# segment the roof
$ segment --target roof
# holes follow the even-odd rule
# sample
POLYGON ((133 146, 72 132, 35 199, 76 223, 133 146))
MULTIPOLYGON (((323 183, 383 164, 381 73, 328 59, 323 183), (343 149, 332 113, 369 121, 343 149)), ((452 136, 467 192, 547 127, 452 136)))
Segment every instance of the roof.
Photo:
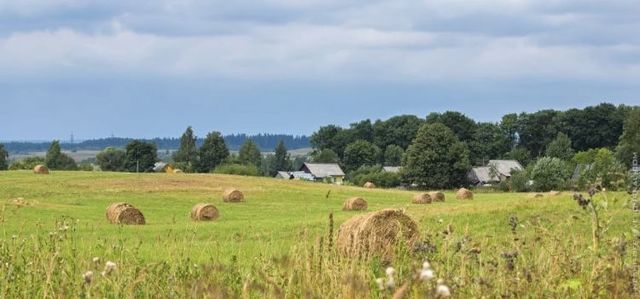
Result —
POLYGON ((338 164, 330 164, 308 163, 304 163, 300 170, 303 171, 307 168, 310 174, 317 178, 321 178, 339 176, 345 176, 343 171, 338 164))
POLYGON ((472 181, 474 181, 482 183, 499 181, 499 178, 494 176, 492 178, 491 173, 491 167, 487 166, 483 166, 485 167, 473 167, 468 176, 472 181))
POLYGON ((290 179, 292 175, 294 179, 307 180, 312 180, 314 179, 312 175, 307 173, 303 171, 296 171, 292 172, 284 171, 278 171, 275 178, 279 178, 290 179))
POLYGON ((403 168, 400 166, 387 166, 383 167, 383 169, 384 172, 394 173, 398 173, 403 168))
POLYGON ((514 160, 490 160, 488 164, 490 168, 490 166, 495 166, 499 174, 508 177, 512 176, 511 175, 511 171, 514 170, 522 170, 523 168, 522 166, 518 161, 514 160))
POLYGON ((153 171, 156 172, 160 172, 164 171, 164 170, 167 165, 167 163, 161 162, 157 162, 154 164, 153 171))

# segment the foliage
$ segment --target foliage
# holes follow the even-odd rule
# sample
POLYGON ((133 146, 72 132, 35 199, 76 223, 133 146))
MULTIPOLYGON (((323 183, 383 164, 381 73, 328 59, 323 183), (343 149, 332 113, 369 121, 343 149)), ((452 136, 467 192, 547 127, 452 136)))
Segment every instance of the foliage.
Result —
POLYGON ((406 153, 404 172, 404 178, 411 183, 415 183, 421 186, 432 188, 447 188, 458 187, 466 184, 466 175, 470 168, 468 153, 465 145, 456 136, 451 129, 440 123, 434 124, 426 124, 420 129, 415 139, 409 148, 406 153))
POLYGON ((195 169, 198 162, 198 153, 196 143, 197 138, 194 134, 190 125, 183 134, 180 139, 180 146, 178 150, 173 154, 173 158, 174 162, 182 164, 182 170, 188 172, 193 172, 195 169))
POLYGON ((545 156, 558 158, 564 161, 569 161, 573 158, 574 154, 574 150, 572 148, 572 143, 568 136, 560 131, 557 136, 547 147, 546 151, 545 156))
POLYGON ((96 159, 98 165, 102 171, 124 171, 125 165, 126 153, 124 150, 118 149, 112 147, 108 147, 96 155, 96 159))
POLYGON ((273 170, 270 174, 271 176, 275 175, 277 171, 287 171, 291 170, 292 164, 291 166, 291 161, 290 156, 287 151, 287 149, 283 141, 280 141, 276 147, 274 151, 275 152, 274 157, 274 163, 273 170))
POLYGON ((501 157, 511 149, 511 144, 508 136, 499 125, 491 123, 478 123, 476 129, 472 136, 472 140, 469 141, 470 159, 474 165, 486 165, 486 162, 493 158, 501 157))
POLYGON ((348 172, 356 169, 362 166, 371 166, 375 165, 379 161, 380 153, 380 149, 376 146, 368 141, 362 140, 358 140, 348 145, 345 150, 344 154, 343 163, 346 171, 348 172))
POLYGON ((131 172, 144 172, 151 171, 154 165, 157 160, 157 149, 155 144, 138 140, 134 140, 129 143, 126 147, 125 152, 125 170, 131 172))
POLYGON ((333 150, 329 149, 322 149, 324 150, 315 151, 312 156, 311 159, 314 163, 339 163, 340 160, 338 156, 333 150))
POLYGON ((354 171, 348 173, 347 179, 357 186, 363 186, 367 182, 373 182, 376 186, 385 188, 396 187, 401 184, 401 176, 396 173, 392 173, 383 171, 382 167, 378 165, 373 166, 363 166, 354 171))
POLYGON ((557 120, 557 118, 560 112, 553 110, 542 110, 534 113, 521 113, 518 117, 518 129, 519 145, 525 148, 535 157, 541 156, 549 143, 556 137, 559 127, 557 120))
POLYGON ((429 124, 440 123, 450 128, 460 141, 467 142, 471 141, 476 130, 477 126, 474 120, 459 112, 452 111, 448 111, 441 114, 436 112, 429 114, 426 118, 426 123, 429 124))
POLYGON ((596 106, 590 106, 583 109, 570 109, 559 115, 557 121, 559 130, 566 133, 572 141, 574 149, 581 151, 596 148, 608 147, 611 148, 617 144, 623 129, 623 122, 627 108, 624 106, 617 107, 611 104, 603 103, 596 106))
POLYGON ((10 166, 8 170, 33 170, 37 165, 44 164, 46 160, 42 157, 34 156, 32 157, 28 157, 21 160, 13 161, 10 166))
POLYGON ((198 163, 197 167, 199 172, 207 173, 214 169, 229 157, 229 151, 222 136, 220 132, 211 132, 207 134, 207 135, 202 146, 198 150, 198 163))
POLYGON ((374 142, 380 149, 385 149, 390 145, 396 145, 402 148, 403 150, 407 148, 415 137, 419 129, 424 123, 425 121, 413 115, 401 115, 399 116, 395 116, 383 121, 378 119, 374 124, 373 129, 374 134, 373 138, 374 142))
POLYGON ((543 157, 538 159, 531 172, 531 178, 533 181, 533 188, 537 191, 542 191, 559 190, 565 188, 565 182, 569 175, 565 162, 557 158, 547 157, 543 157))
POLYGON ((7 170, 9 165, 8 166, 8 161, 9 155, 7 151, 5 149, 3 144, 0 144, 0 171, 3 170, 7 170))
POLYGON ((56 170, 76 170, 77 166, 76 162, 69 156, 61 152, 60 142, 58 140, 54 140, 51 144, 46 154, 45 159, 45 164, 49 169, 56 170))
POLYGON ((245 142, 239 150, 238 159, 239 162, 245 164, 250 164, 256 166, 256 168, 260 167, 262 158, 261 152, 257 146, 254 142, 250 140, 246 140, 245 142))
POLYGON ((529 178, 529 170, 525 168, 521 170, 511 170, 511 176, 508 181, 509 190, 515 192, 529 192, 531 187, 529 184, 530 179, 529 178))
POLYGON ((260 172, 258 168, 253 164, 245 164, 227 163, 219 165, 214 169, 213 173, 226 174, 234 175, 249 176, 260 176, 260 172))
POLYGON ((404 154, 404 151, 402 147, 392 144, 386 147, 384 154, 384 165, 389 166, 400 166, 402 163, 403 158, 404 154))
POLYGON ((514 148, 505 155, 505 158, 514 160, 518 161, 524 166, 526 166, 533 162, 530 153, 526 148, 522 147, 518 147, 514 148))
POLYGON ((615 158, 614 153, 605 147, 600 149, 594 149, 584 152, 580 152, 575 155, 573 160, 579 165, 580 176, 577 182, 578 187, 582 188, 591 185, 597 185, 614 190, 619 190, 624 189, 627 172, 627 168, 615 158))
POLYGON ((630 165, 633 158, 633 153, 640 155, 640 108, 635 108, 628 113, 625 121, 624 122, 624 130, 620 138, 618 146, 616 150, 616 154, 619 160, 626 165, 630 165))

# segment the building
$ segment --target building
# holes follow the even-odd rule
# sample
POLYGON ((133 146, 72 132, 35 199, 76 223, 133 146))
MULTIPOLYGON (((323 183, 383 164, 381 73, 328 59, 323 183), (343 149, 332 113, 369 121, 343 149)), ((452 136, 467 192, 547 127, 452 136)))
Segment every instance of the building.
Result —
POLYGON ((309 163, 304 163, 299 170, 310 175, 314 181, 323 181, 336 184, 342 184, 344 180, 345 175, 343 171, 338 164, 331 164, 309 163))
POLYGON ((296 171, 292 172, 286 171, 278 171, 276 175, 275 174, 275 178, 289 180, 301 180, 314 181, 314 179, 312 175, 303 171, 296 171))
POLYGON ((473 183, 477 185, 488 185, 504 181, 510 178, 512 170, 516 170, 518 171, 523 169, 522 165, 518 161, 514 160, 490 160, 487 166, 479 167, 475 167, 469 172, 467 176, 469 180, 473 183))
POLYGON ((382 172, 395 173, 399 173, 401 171, 402 167, 398 166, 384 166, 382 170, 384 171, 382 172))

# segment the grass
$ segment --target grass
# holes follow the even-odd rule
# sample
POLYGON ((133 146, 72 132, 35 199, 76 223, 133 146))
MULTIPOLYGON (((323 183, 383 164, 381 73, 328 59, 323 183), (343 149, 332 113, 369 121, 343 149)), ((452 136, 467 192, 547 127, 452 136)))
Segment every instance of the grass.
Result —
POLYGON ((390 297, 405 285, 406 297, 433 296, 434 282, 420 283, 412 276, 426 258, 430 261, 439 277, 447 281, 455 297, 610 297, 631 297, 630 255, 622 247, 630 240, 631 212, 628 206, 630 196, 625 193, 600 194, 609 204, 603 216, 606 223, 603 246, 597 252, 592 249, 591 216, 574 202, 569 193, 554 197, 532 198, 528 194, 506 193, 477 193, 473 201, 457 201, 453 192, 446 192, 446 202, 427 205, 410 205, 413 193, 407 191, 371 189, 293 181, 220 175, 182 175, 81 172, 53 172, 48 177, 13 171, 0 173, 0 200, 4 200, 1 213, 0 260, 6 269, 0 272, 0 297, 147 297, 256 297, 324 297, 333 298, 390 297), (424 246, 419 250, 401 250, 394 261, 354 261, 343 258, 328 246, 329 213, 335 218, 334 230, 347 219, 362 212, 341 211, 343 200, 354 196, 366 197, 371 211, 386 208, 401 208, 419 223, 424 246), (105 218, 105 208, 112 202, 128 202, 141 209, 148 223, 144 226, 111 226, 105 218), (195 223, 188 216, 193 205, 202 202, 214 203, 222 214, 217 222, 195 223), (390 264, 398 269, 398 286, 392 290, 378 290, 374 278, 384 277, 384 268, 390 264), (224 203, 220 195, 226 187, 236 187, 245 193, 245 203, 224 203), (117 273, 103 277, 99 275, 108 259, 117 263, 117 273), (90 285, 83 282, 82 274, 89 270, 95 271, 95 278, 90 285), (23 198, 25 204, 15 205, 14 198, 23 198), (94 266, 93 257, 100 257, 101 263, 94 266))

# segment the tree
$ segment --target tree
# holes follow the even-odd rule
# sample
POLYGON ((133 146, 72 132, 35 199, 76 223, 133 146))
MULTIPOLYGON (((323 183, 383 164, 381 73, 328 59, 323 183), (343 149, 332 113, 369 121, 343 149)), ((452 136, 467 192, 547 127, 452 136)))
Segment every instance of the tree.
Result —
POLYGON ((45 164, 45 159, 42 157, 33 156, 35 157, 28 157, 21 160, 12 162, 9 168, 11 170, 31 170, 37 165, 41 164, 45 164))
POLYGON ((343 163, 346 171, 352 171, 357 169, 362 166, 371 166, 376 165, 380 154, 380 149, 376 146, 369 142, 364 140, 358 140, 348 145, 345 150, 344 155, 343 163))
POLYGON ((421 119, 414 115, 401 115, 392 117, 385 121, 377 120, 373 126, 374 142, 379 148, 384 149, 393 144, 399 146, 404 150, 411 144, 411 142, 415 137, 420 127, 424 124, 424 120, 421 119))
POLYGON ((198 155, 196 144, 197 137, 195 136, 191 127, 189 126, 186 130, 181 137, 180 142, 180 146, 178 150, 174 153, 173 158, 174 162, 184 165, 182 169, 189 172, 193 171, 197 163, 198 155))
POLYGON ((275 175, 277 171, 287 171, 291 170, 291 161, 290 156, 287 151, 284 141, 281 140, 276 147, 274 151, 275 151, 273 166, 274 170, 269 175, 275 175))
POLYGON ((549 143, 557 136, 559 126, 558 117, 559 112, 552 110, 543 110, 529 114, 523 113, 518 116, 518 128, 519 146, 526 148, 534 157, 541 156, 549 143))
POLYGON ((505 154, 505 158, 514 160, 518 161, 524 166, 530 165, 528 164, 532 162, 532 160, 531 155, 527 149, 523 147, 517 147, 512 149, 512 150, 505 154))
POLYGON ((386 147, 384 154, 384 165, 389 166, 398 166, 402 164, 402 160, 404 155, 404 150, 399 146, 392 144, 386 147))
POLYGON ((619 160, 626 165, 630 165, 633 158, 633 153, 637 153, 640 157, 640 108, 635 108, 627 113, 627 117, 624 123, 624 130, 620 138, 619 144, 616 149, 616 154, 619 160))
POLYGON ((476 124, 474 120, 459 112, 453 111, 447 111, 441 114, 439 113, 432 113, 427 116, 426 121, 427 124, 441 123, 451 129, 460 141, 465 142, 465 143, 471 140, 476 129, 476 124))
POLYGON ((110 146, 96 155, 96 160, 102 171, 122 171, 124 170, 126 154, 125 151, 111 147, 110 146))
POLYGON ((565 182, 569 175, 565 162, 560 159, 552 157, 543 157, 538 159, 531 172, 531 178, 534 182, 533 188, 537 191, 549 191, 555 189, 561 189, 565 186, 565 182))
POLYGON ((69 156, 61 152, 60 144, 58 140, 53 140, 46 154, 45 159, 45 164, 49 169, 56 170, 76 170, 77 166, 76 162, 69 156))
POLYGON ((153 168, 155 163, 157 160, 157 149, 155 143, 146 142, 138 140, 133 140, 127 144, 125 152, 125 170, 132 172, 142 172, 149 171, 153 168))
POLYGON ((470 152, 470 160, 473 164, 485 166, 488 160, 501 157, 511 149, 511 143, 507 133, 503 131, 499 125, 491 123, 479 123, 473 135, 472 140, 468 143, 470 152))
POLYGON ((310 138, 310 142, 313 148, 317 150, 332 149, 336 148, 335 139, 336 135, 343 129, 335 125, 328 125, 323 127, 322 127, 316 132, 314 132, 310 138))
POLYGON ((469 154, 465 144, 458 139, 451 129, 444 125, 439 123, 433 124, 426 124, 419 130, 415 139, 406 152, 404 172, 405 180, 429 188, 446 188, 457 187, 465 185, 467 173, 471 167, 469 161, 469 154))
POLYGON ((569 161, 573 158, 574 154, 574 150, 572 148, 572 142, 566 134, 560 132, 557 136, 547 147, 545 154, 549 157, 553 157, 558 158, 565 161, 569 161))
POLYGON ((229 151, 227 147, 224 139, 220 132, 209 132, 204 140, 203 145, 199 149, 197 154, 199 159, 197 166, 197 170, 200 172, 207 173, 213 170, 224 161, 229 157, 229 151))
POLYGON ((595 184, 615 190, 622 189, 625 185, 625 179, 627 168, 619 161, 615 157, 614 153, 605 147, 600 149, 595 149, 575 154, 573 161, 579 165, 580 176, 577 182, 578 187, 583 187, 589 185, 595 184))
POLYGON ((325 150, 315 151, 312 155, 311 160, 315 163, 339 163, 340 160, 338 156, 333 150, 329 149, 323 149, 325 150))
POLYGON ((622 133, 626 107, 624 106, 617 107, 608 103, 603 103, 596 106, 590 106, 583 109, 570 109, 559 115, 560 130, 566 133, 571 139, 576 150, 582 151, 590 149, 606 147, 611 148, 617 144, 622 133))
POLYGON ((261 164, 262 156, 260 151, 256 144, 250 139, 247 139, 240 148, 238 158, 239 162, 243 164, 250 164, 255 166, 259 168, 261 164))
POLYGON ((0 144, 0 170, 7 170, 9 165, 8 164, 8 159, 9 155, 7 151, 5 149, 3 144, 0 144))

